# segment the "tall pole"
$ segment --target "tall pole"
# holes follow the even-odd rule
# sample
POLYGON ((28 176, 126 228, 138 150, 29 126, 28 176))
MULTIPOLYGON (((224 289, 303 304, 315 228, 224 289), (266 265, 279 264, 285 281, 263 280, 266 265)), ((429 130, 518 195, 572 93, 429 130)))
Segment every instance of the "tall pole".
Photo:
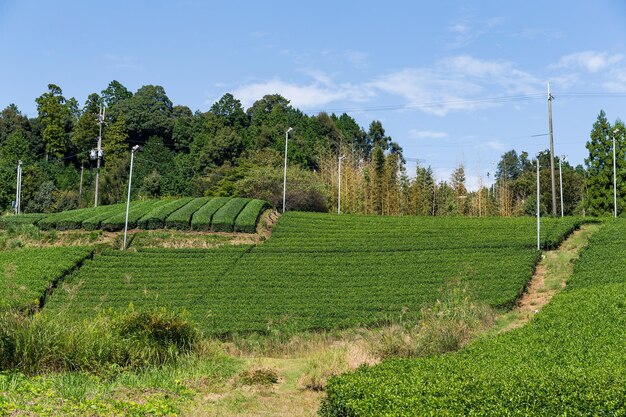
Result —
POLYGON ((139 149, 139 145, 135 145, 131 151, 131 157, 129 175, 128 192, 127 197, 127 201, 125 218, 124 237, 122 250, 125 250, 127 245, 127 236, 128 222, 130 202, 131 190, 132 177, 133 167, 134 153, 139 149))
POLYGON ((18 160, 17 174, 16 193, 16 202, 15 213, 20 215, 21 197, 22 174, 22 161, 18 160))
POLYGON ((541 250, 540 243, 540 181, 539 158, 539 154, 536 161, 537 168, 536 169, 536 207, 537 229, 537 250, 541 250))
POLYGON ((102 153, 102 126, 104 122, 104 119, 106 108, 101 105, 100 110, 98 117, 99 131, 97 150, 97 164, 96 171, 95 188, 94 207, 98 207, 99 195, 99 177, 101 161, 102 153))
POLYGON ((614 216, 616 219, 617 215, 617 207, 616 186, 616 142, 615 138, 617 133, 617 128, 614 132, 613 137, 613 180, 614 202, 614 216))
POLYGON ((293 129, 294 128, 290 127, 286 130, 285 137, 285 148, 284 169, 284 174, 283 195, 283 201, 282 210, 283 214, 285 212, 286 190, 287 159, 288 151, 288 138, 289 134, 293 129))
POLYGON ((552 101, 553 97, 551 94, 549 81, 548 84, 548 100, 549 122, 550 150, 551 177, 552 197, 552 214, 556 216, 556 195, 555 176, 554 153, 553 131, 552 114, 552 101))
POLYGON ((82 196, 83 182, 84 166, 82 163, 81 166, 81 170, 79 188, 79 198, 80 200, 82 196))
POLYGON ((341 214, 341 167, 342 161, 344 158, 344 156, 339 156, 338 161, 338 214, 341 214))
POLYGON ((563 198, 563 189, 562 168, 562 160, 566 157, 562 155, 560 159, 559 157, 559 163, 560 191, 560 199, 561 217, 564 217, 563 198))

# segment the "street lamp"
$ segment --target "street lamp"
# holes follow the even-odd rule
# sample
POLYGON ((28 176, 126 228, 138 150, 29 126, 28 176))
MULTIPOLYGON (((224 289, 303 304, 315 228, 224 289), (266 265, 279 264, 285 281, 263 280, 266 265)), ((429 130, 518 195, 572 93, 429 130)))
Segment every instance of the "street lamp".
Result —
POLYGON ((617 205, 616 184, 616 137, 620 130, 616 128, 613 132, 613 169, 614 201, 614 216, 616 219, 617 215, 617 205))
POLYGON ((540 168, 539 164, 541 159, 539 158, 540 154, 537 154, 536 165, 537 165, 536 170, 536 207, 537 229, 537 250, 540 250, 540 192, 540 168))
POLYGON ((127 236, 128 222, 130 202, 131 192, 131 187, 133 167, 134 153, 139 149, 139 145, 134 145, 131 151, 131 157, 129 175, 128 191, 127 200, 125 220, 124 235, 123 246, 122 250, 125 250, 127 245, 127 236))
POLYGON ((341 166, 342 160, 346 157, 344 156, 339 156, 338 161, 338 214, 341 214, 341 166))
POLYGON ((563 198, 563 186, 562 181, 563 183, 562 172, 562 161, 566 161, 566 156, 562 155, 559 159, 559 167, 560 187, 560 199, 561 213, 561 217, 564 217, 563 198))
POLYGON ((286 190, 286 177, 288 148, 288 140, 289 134, 293 129, 294 128, 290 127, 286 130, 285 137, 285 149, 284 170, 284 174, 283 195, 283 200, 282 211, 284 214, 285 210, 286 190))

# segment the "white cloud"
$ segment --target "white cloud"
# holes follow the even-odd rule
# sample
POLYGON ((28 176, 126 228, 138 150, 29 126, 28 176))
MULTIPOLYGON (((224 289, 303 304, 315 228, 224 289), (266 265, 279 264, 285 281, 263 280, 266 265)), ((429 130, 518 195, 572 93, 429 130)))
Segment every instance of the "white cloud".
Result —
POLYGON ((303 109, 313 109, 322 107, 330 103, 341 100, 362 101, 369 97, 371 97, 373 93, 357 86, 346 84, 334 85, 330 78, 321 77, 316 77, 315 82, 303 85, 285 82, 278 79, 265 82, 255 83, 244 85, 237 88, 233 91, 233 95, 240 100, 245 107, 249 107, 257 100, 268 94, 279 94, 288 99, 292 106, 303 109))
POLYGON ((134 56, 126 55, 118 55, 109 53, 105 53, 104 57, 109 63, 109 67, 116 69, 142 70, 142 68, 137 62, 136 58, 134 56))
POLYGON ((618 93, 626 93, 626 66, 621 68, 616 68, 610 71, 607 77, 608 79, 603 85, 609 92, 618 93))
POLYGON ((574 69, 582 67, 592 74, 608 68, 622 61, 624 57, 622 54, 615 54, 611 55, 605 52, 589 51, 582 51, 561 57, 561 58, 556 66, 558 68, 567 68, 574 69))
POLYGON ((490 95, 496 97, 519 94, 534 94, 542 91, 543 82, 531 74, 517 69, 511 62, 482 60, 465 55, 442 59, 430 67, 404 69, 380 77, 369 84, 373 88, 402 97, 409 101, 408 106, 419 108, 429 113, 442 116, 453 110, 469 110, 490 107, 497 104, 492 100, 476 100, 477 97, 490 95))
POLYGON ((429 130, 419 131, 415 129, 409 130, 409 137, 413 139, 442 139, 448 137, 448 134, 445 132, 433 131, 429 130))
POLYGON ((504 151, 508 145, 498 140, 491 140, 481 143, 479 146, 483 148, 486 148, 498 151, 504 151))

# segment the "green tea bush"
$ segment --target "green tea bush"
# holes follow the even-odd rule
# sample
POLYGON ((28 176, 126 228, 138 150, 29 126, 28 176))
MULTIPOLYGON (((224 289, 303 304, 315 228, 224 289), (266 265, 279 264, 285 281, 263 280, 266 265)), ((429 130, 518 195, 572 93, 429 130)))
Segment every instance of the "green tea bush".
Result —
POLYGON ((211 225, 212 219, 215 213, 231 199, 230 197, 217 197, 212 199, 193 214, 191 222, 191 228, 194 230, 207 231, 211 229, 211 225))
POLYGON ((153 209, 139 219, 137 224, 139 228, 151 230, 156 229, 161 229, 165 227, 165 220, 170 214, 189 203, 193 198, 188 197, 168 202, 170 203, 162 205, 153 209))
POLYGON ((507 416, 626 415, 626 358, 624 354, 626 335, 626 240, 624 232, 626 220, 609 221, 592 239, 576 264, 567 289, 559 294, 526 326, 494 337, 480 339, 455 354, 408 360, 391 360, 332 379, 327 386, 327 394, 320 411, 321 416, 383 416, 440 415, 507 416))
POLYGON ((237 217, 235 221, 234 228, 234 232, 256 233, 257 223, 263 211, 270 207, 266 201, 255 199, 249 201, 237 217))
POLYGON ((213 215, 211 222, 211 230, 218 232, 232 232, 234 229, 235 220, 244 208, 251 200, 246 198, 232 198, 213 215))
POLYGON ((189 230, 191 227, 191 221, 193 214, 210 201, 212 197, 203 197, 199 198, 195 198, 187 204, 174 212, 168 216, 165 222, 167 228, 182 230, 189 230))

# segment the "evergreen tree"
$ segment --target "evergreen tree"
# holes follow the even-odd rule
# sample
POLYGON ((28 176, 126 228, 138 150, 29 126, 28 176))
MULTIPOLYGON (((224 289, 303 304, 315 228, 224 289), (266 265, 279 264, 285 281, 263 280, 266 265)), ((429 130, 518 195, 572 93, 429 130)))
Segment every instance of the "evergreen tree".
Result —
POLYGON ((618 121, 613 128, 608 121, 605 114, 602 110, 597 118, 590 135, 590 139, 586 145, 589 155, 585 160, 588 172, 586 181, 587 193, 585 204, 589 214, 594 215, 605 215, 613 213, 614 208, 613 199, 613 139, 615 134, 616 146, 617 176, 618 213, 625 207, 624 200, 626 193, 626 161, 624 161, 624 124, 618 121), (618 133, 613 133, 616 128, 618 133))

